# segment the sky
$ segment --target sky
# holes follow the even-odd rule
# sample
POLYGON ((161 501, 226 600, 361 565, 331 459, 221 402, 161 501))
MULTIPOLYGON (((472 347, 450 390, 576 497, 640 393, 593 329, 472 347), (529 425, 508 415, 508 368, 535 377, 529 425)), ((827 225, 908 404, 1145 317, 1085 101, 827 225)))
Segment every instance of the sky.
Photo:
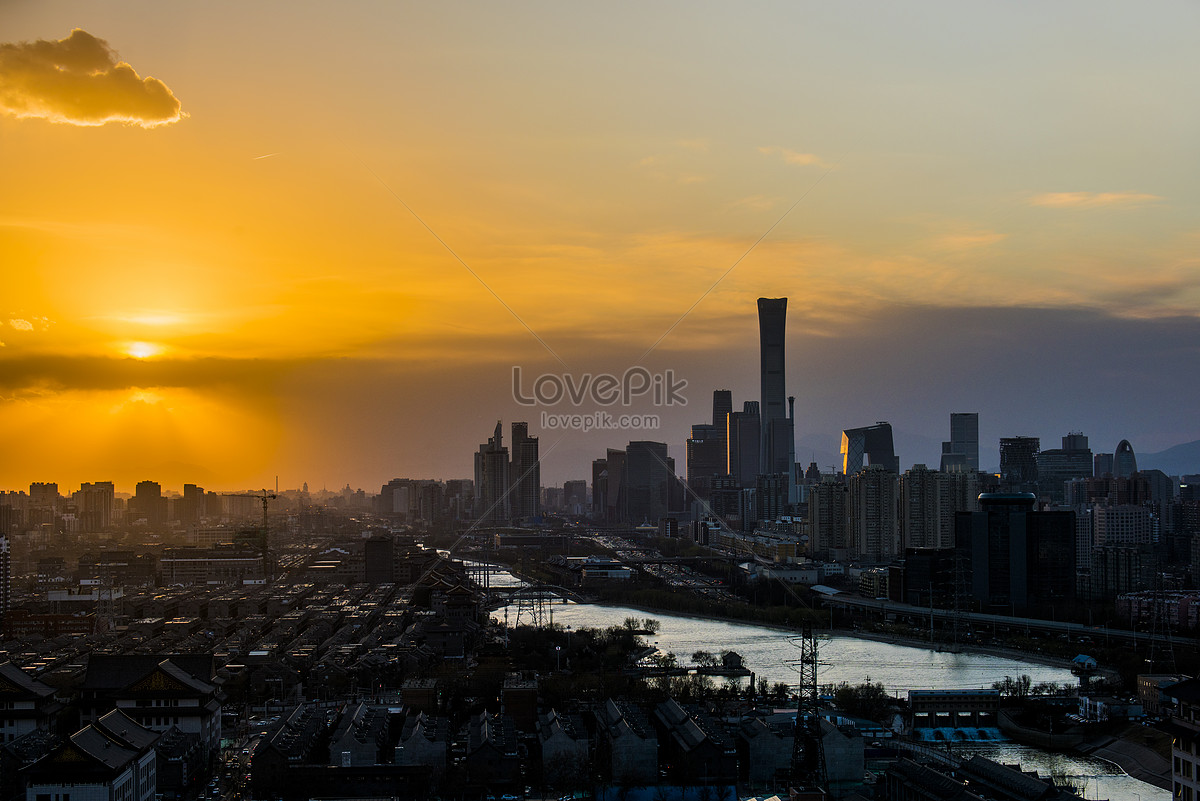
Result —
POLYGON ((379 486, 391 478, 470 478, 473 453, 499 421, 527 420, 541 442, 544 484, 589 477, 591 460, 636 438, 666 441, 681 473, 690 424, 710 422, 712 389, 732 389, 735 407, 759 397, 756 297, 788 297, 787 383, 796 400, 798 461, 835 459, 841 429, 890 420, 902 465, 937 462, 951 412, 979 411, 982 467, 995 469, 999 436, 1038 435, 1047 448, 1071 430, 1088 434, 1094 451, 1112 451, 1121 438, 1147 453, 1200 438, 1200 158, 1200 51, 1194 45, 1200 5, 1165 1, 1146 9, 1118 3, 574 3, 44 2, 0 0, 0 441, 0 489, 54 480, 66 491, 85 481, 197 483, 208 488, 379 486), (519 404, 536 379, 578 385, 635 367, 682 382, 685 404, 656 405, 648 393, 611 405, 565 399, 552 406, 519 404), (658 428, 578 432, 543 426, 543 413, 658 415, 658 428))

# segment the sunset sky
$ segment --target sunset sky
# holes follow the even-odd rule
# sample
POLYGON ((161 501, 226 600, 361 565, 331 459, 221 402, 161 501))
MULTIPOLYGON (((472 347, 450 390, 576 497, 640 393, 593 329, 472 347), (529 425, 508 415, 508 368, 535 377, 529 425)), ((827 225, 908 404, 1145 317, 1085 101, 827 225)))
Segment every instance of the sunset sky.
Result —
POLYGON ((0 15, 0 489, 112 479, 125 491, 140 479, 217 488, 359 486, 374 492, 391 477, 470 477, 472 452, 500 420, 526 419, 541 438, 544 484, 590 476, 590 460, 635 438, 667 441, 682 473, 688 425, 709 420, 712 389, 733 389, 735 405, 758 397, 756 297, 788 296, 788 391, 797 396, 797 459, 827 461, 842 428, 891 420, 902 465, 936 463, 951 411, 981 412, 982 467, 995 469, 998 437, 1031 434, 1051 448, 1070 430, 1083 430, 1099 452, 1127 437, 1140 454, 1200 438, 1200 56, 1200 4, 1036 3, 557 3, 3 2, 0 15), (633 364, 687 379, 687 407, 618 410, 663 415, 660 431, 539 432, 539 413, 512 401, 512 375, 617 373, 633 364))

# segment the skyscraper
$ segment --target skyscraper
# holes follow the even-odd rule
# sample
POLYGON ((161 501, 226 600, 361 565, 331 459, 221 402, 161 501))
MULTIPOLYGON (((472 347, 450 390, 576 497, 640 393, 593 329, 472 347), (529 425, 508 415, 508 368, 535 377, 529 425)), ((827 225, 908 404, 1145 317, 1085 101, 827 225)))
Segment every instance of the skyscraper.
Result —
POLYGON ((1039 492, 1049 498, 1052 503, 1062 504, 1065 500, 1065 483, 1074 479, 1092 477, 1094 465, 1093 455, 1088 445, 1088 438, 1081 433, 1073 432, 1062 438, 1062 448, 1042 450, 1035 457, 1037 469, 1039 492))
POLYGON ((754 487, 760 464, 761 442, 761 422, 758 402, 745 400, 743 411, 728 414, 727 437, 727 471, 738 483, 741 488, 754 487))
POLYGON ((955 529, 956 547, 967 574, 967 586, 972 597, 980 603, 983 612, 1025 615, 1036 609, 1043 615, 1055 604, 1067 604, 1074 600, 1076 571, 1075 516, 1073 511, 1035 511, 1036 496, 1031 493, 1000 494, 986 493, 979 497, 981 511, 956 514, 955 529))
POLYGON ((843 458, 843 471, 848 477, 857 473, 864 467, 864 456, 867 460, 866 464, 881 466, 895 474, 899 474, 899 460, 894 451, 892 431, 890 423, 878 421, 875 425, 844 430, 842 434, 841 447, 841 454, 843 458))
POLYGON ((900 533, 897 515, 899 483, 897 473, 879 464, 873 464, 848 477, 849 491, 849 538, 853 556, 868 562, 885 562, 900 554, 900 533))
POLYGON ((719 431, 719 437, 724 441, 727 429, 727 420, 728 414, 732 412, 732 392, 729 390, 715 390, 713 394, 713 406, 712 425, 716 427, 719 431))
POLYGON ((761 427, 760 474, 785 473, 792 477, 795 469, 789 464, 792 460, 792 425, 786 404, 785 349, 786 298, 758 298, 760 339, 761 427))
POLYGON ((1114 475, 1119 478, 1130 477, 1137 472, 1137 467, 1136 456, 1132 447, 1128 440, 1122 440, 1118 445, 1114 455, 1114 475))
POLYGON ((4 533, 0 533, 0 620, 6 615, 10 601, 10 594, 11 558, 9 537, 4 533))
POLYGON ((626 494, 626 520, 634 526, 645 522, 656 523, 667 514, 669 503, 669 489, 674 476, 674 463, 668 456, 667 444, 650 441, 635 441, 629 443, 626 450, 625 490, 626 494))
POLYGON ((606 459, 595 459, 592 463, 592 502, 591 509, 593 516, 603 519, 607 515, 608 477, 608 464, 606 459))
POLYGON ((528 422, 513 422, 512 427, 512 456, 509 475, 512 486, 512 510, 514 518, 523 522, 540 517, 540 474, 539 439, 528 435, 528 422))
POLYGON ((487 442, 480 445, 475 457, 475 472, 476 494, 475 517, 484 523, 493 525, 508 523, 511 517, 510 492, 510 467, 508 449, 503 446, 502 422, 497 421, 494 434, 487 442))
POLYGON ((960 466, 970 471, 979 470, 978 413, 950 413, 950 440, 942 443, 941 471, 945 472, 960 466))
POLYGON ((85 532, 99 532, 111 526, 113 503, 115 496, 115 488, 113 482, 96 482, 94 483, 82 483, 79 491, 76 495, 76 503, 79 510, 82 525, 85 532))
POLYGON ((1036 490, 1037 474, 1036 456, 1040 449, 1040 438, 1019 436, 1000 439, 1000 481, 1011 491, 1023 492, 1036 490))

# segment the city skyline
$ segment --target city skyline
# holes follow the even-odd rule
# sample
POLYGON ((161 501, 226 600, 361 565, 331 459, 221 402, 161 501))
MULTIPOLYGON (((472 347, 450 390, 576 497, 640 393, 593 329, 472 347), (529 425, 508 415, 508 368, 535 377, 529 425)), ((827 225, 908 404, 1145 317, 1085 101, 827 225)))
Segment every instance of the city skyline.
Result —
MULTIPOLYGON (((564 7, 552 4, 346 7, 212 4, 193 8, 7 3, 0 52, 0 164, 13 191, 0 200, 0 259, 8 279, 0 321, 0 436, 13 457, 0 464, 0 484, 162 481, 221 489, 309 484, 374 488, 396 476, 469 477, 468 455, 498 420, 526 420, 539 440, 543 484, 586 478, 594 455, 635 440, 664 441, 681 467, 690 425, 705 417, 713 388, 731 389, 736 404, 758 398, 754 298, 789 297, 786 372, 796 403, 796 462, 837 452, 839 431, 887 419, 901 463, 938 466, 950 412, 979 412, 980 468, 996 469, 999 438, 1086 433, 1099 453, 1127 439, 1139 455, 1200 439, 1188 399, 1200 390, 1194 342, 1200 341, 1200 183, 1192 144, 1200 135, 1200 112, 1190 103, 1200 60, 1187 35, 1200 19, 1194 4, 1165 3, 1151 22, 1135 10, 1084 5, 971 8, 930 1, 893 9, 797 5, 564 7), (621 374, 633 365, 686 379, 687 406, 632 405, 624 412, 661 415, 655 431, 548 432, 511 394, 512 374, 621 374)), ((565 402, 546 412, 595 412, 565 402)))

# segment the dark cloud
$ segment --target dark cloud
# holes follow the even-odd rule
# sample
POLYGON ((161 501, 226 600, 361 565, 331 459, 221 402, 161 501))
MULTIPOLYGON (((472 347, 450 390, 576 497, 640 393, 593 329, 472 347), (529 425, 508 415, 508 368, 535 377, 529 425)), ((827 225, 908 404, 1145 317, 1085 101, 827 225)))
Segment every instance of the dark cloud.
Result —
POLYGON ((116 121, 150 127, 178 121, 183 116, 179 101, 162 81, 151 77, 141 78, 130 65, 119 60, 107 43, 80 29, 74 29, 66 38, 54 41, 43 40, 0 45, 0 111, 21 118, 37 118, 89 127, 116 121))

